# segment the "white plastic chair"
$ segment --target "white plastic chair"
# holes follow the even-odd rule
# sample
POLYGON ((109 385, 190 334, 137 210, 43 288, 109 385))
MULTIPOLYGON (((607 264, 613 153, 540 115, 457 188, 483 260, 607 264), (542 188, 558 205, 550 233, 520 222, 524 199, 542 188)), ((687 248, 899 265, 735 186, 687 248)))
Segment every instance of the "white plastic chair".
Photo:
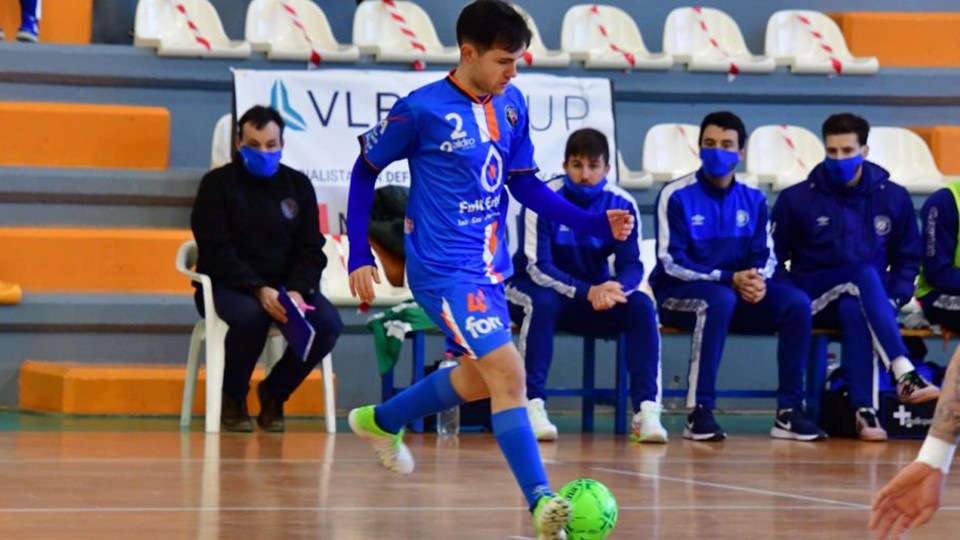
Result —
POLYGON ((729 72, 733 63, 740 72, 765 73, 772 72, 776 66, 774 60, 768 56, 753 55, 747 48, 741 31, 736 22, 725 12, 710 8, 700 8, 700 15, 692 7, 683 7, 672 10, 666 20, 663 37, 663 49, 679 63, 685 63, 690 71, 729 72), (701 27, 701 19, 706 25, 706 29, 701 27), (715 40, 716 44, 711 43, 711 39, 715 40))
POLYGON ((613 6, 586 4, 580 4, 572 7, 566 12, 563 20, 561 34, 561 48, 575 60, 583 60, 587 69, 668 69, 674 64, 671 55, 660 53, 654 54, 649 52, 644 43, 639 28, 631 16, 621 9, 613 6), (624 53, 612 49, 612 45, 633 56, 635 62, 631 64, 624 53), (606 37, 599 31, 602 23, 607 33, 606 37), (592 11, 594 7, 598 8, 596 14, 592 11))
POLYGON ((655 181, 670 181, 687 175, 699 169, 701 165, 699 154, 699 126, 688 124, 671 124, 656 124, 647 131, 645 136, 642 154, 643 174, 650 174, 655 181))
POLYGON ((629 189, 648 189, 652 187, 653 181, 653 177, 648 173, 644 173, 640 171, 634 171, 628 168, 619 150, 617 150, 617 157, 618 186, 629 189))
POLYGON ((790 66, 791 72, 801 74, 836 74, 831 57, 839 61, 841 65, 841 74, 864 75, 876 74, 879 69, 879 63, 876 57, 854 57, 849 50, 842 32, 833 19, 821 12, 804 10, 783 10, 773 14, 767 22, 765 41, 765 53, 773 58, 778 65, 790 66), (828 46, 833 52, 825 51, 823 45, 828 46))
POLYGON ((641 241, 640 256, 643 267, 644 273, 640 288, 640 290, 655 300, 652 288, 649 284, 649 277, 657 263, 656 248, 656 238, 648 238, 641 241))
POLYGON ((923 139, 911 130, 895 127, 871 127, 867 143, 869 152, 867 159, 885 168, 890 174, 891 180, 904 186, 912 193, 919 194, 931 193, 945 186, 948 182, 937 166, 929 148, 923 139))
POLYGON ((294 18, 283 6, 279 0, 253 0, 247 10, 245 30, 245 38, 250 43, 253 50, 266 52, 269 60, 309 61, 314 47, 320 55, 322 62, 355 62, 359 57, 359 49, 352 45, 339 44, 336 40, 326 17, 320 6, 309 0, 287 0, 298 16, 312 42, 312 47, 305 38, 302 30, 294 25, 294 18))
POLYGON ((392 18, 382 2, 368 0, 359 4, 356 9, 353 24, 353 42, 359 49, 361 53, 374 55, 377 62, 390 63, 406 63, 420 60, 427 63, 456 64, 460 59, 459 47, 445 47, 440 42, 433 24, 427 13, 418 5, 408 0, 396 0, 396 4, 419 43, 423 45, 426 50, 422 52, 414 48, 409 37, 402 33, 399 26, 392 18))
POLYGON ((561 68, 569 66, 571 59, 569 54, 562 50, 548 50, 544 44, 536 23, 530 14, 517 4, 512 4, 516 11, 522 15, 526 20, 532 34, 531 41, 527 51, 530 62, 529 67, 546 68, 561 68))
POLYGON ((813 168, 824 160, 825 151, 819 138, 813 133, 802 127, 786 125, 767 125, 755 128, 748 138, 746 153, 746 173, 755 177, 759 183, 772 184, 775 191, 779 191, 806 179, 813 168))
POLYGON ((233 145, 233 115, 229 113, 222 116, 217 122, 212 133, 210 168, 218 168, 232 161, 233 145))
POLYGON ((231 41, 227 36, 214 6, 207 0, 177 0, 186 7, 187 15, 181 14, 170 0, 138 0, 135 18, 134 41, 135 46, 156 48, 159 56, 189 57, 248 58, 251 52, 250 45, 243 41, 231 41), (188 17, 197 28, 196 33, 188 27, 188 17), (200 37, 210 44, 209 50, 199 42, 200 37))
MULTIPOLYGON (((190 423, 197 379, 199 372, 200 346, 205 343, 206 379, 206 389, 205 432, 219 434, 222 399, 223 376, 225 361, 224 340, 229 327, 217 314, 213 298, 211 277, 194 271, 198 255, 197 243, 191 239, 181 245, 177 253, 176 266, 177 270, 202 286, 205 318, 196 323, 191 335, 180 420, 181 427, 188 427, 190 423)), ((322 361, 322 375, 324 390, 325 426, 328 433, 336 433, 335 390, 333 379, 332 356, 328 354, 322 361)), ((276 328, 272 327, 263 353, 261 357, 269 371, 284 352, 284 342, 282 336, 276 328)))
MULTIPOLYGON (((324 253, 327 258, 327 266, 321 278, 321 290, 324 296, 336 306, 359 306, 361 301, 350 294, 348 269, 347 262, 349 254, 349 242, 346 235, 325 235, 324 253)), ((370 305, 377 307, 391 307, 413 299, 412 293, 406 284, 402 287, 395 287, 387 281, 381 270, 381 284, 374 283, 375 300, 370 305)), ((383 265, 374 251, 375 262, 382 271, 383 265)))

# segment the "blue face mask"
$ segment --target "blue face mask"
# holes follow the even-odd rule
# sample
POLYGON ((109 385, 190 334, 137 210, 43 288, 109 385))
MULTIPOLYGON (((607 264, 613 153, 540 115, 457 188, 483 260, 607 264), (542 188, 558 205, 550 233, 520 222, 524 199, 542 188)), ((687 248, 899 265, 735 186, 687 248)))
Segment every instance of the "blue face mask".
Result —
POLYGON ((595 200, 603 190, 607 180, 603 179, 595 185, 579 184, 571 180, 569 176, 564 176, 563 179, 565 188, 573 200, 582 204, 588 204, 595 200))
POLYGON ((739 152, 727 150, 719 148, 701 148, 699 153, 701 158, 704 171, 711 177, 718 178, 725 176, 734 170, 739 161, 739 152))
POLYGON ((282 155, 282 150, 278 150, 271 152, 260 151, 247 146, 240 146, 240 155, 244 166, 251 175, 260 178, 269 178, 275 175, 279 168, 282 155))
POLYGON ((864 156, 861 154, 843 159, 837 159, 825 158, 824 163, 827 173, 826 177, 831 185, 835 187, 846 186, 849 182, 853 180, 864 161, 864 156))

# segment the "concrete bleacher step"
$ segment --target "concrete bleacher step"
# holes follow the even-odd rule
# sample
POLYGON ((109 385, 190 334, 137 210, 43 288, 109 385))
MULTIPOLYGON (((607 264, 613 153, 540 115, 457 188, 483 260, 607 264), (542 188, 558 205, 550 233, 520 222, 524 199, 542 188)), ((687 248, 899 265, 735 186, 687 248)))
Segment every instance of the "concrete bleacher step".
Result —
POLYGON ((146 171, 115 169, 0 167, 0 226, 37 226, 54 225, 112 227, 188 228, 191 207, 199 182, 207 170, 198 168, 173 168, 161 171, 146 171))
MULTIPOLYGON (((39 26, 41 40, 48 43, 71 44, 75 45, 91 43, 93 20, 93 0, 56 0, 52 1, 44 2, 39 26)), ((14 1, 0 2, 0 28, 4 28, 8 40, 15 39, 16 30, 20 24, 20 16, 19 3, 14 1)))
MULTIPOLYGON (((29 410, 71 414, 106 415, 179 415, 186 369, 184 365, 116 364, 57 362, 26 360, 21 366, 19 374, 19 407, 29 410)), ((314 370, 284 405, 285 413, 291 415, 320 415, 324 413, 323 385, 320 371, 314 370)), ((193 414, 202 415, 205 407, 205 371, 201 368, 193 408, 193 414)), ((248 408, 252 415, 259 411, 259 402, 252 390, 248 396, 248 408)), ((264 378, 264 371, 258 368, 252 377, 251 388, 264 378)))
POLYGON ((857 56, 877 56, 882 68, 895 67, 925 68, 942 67, 960 67, 960 13, 914 12, 847 12, 831 14, 842 30, 851 53, 857 56))
POLYGON ((70 291, 75 292, 104 292, 115 291, 133 293, 186 293, 192 291, 188 281, 174 269, 174 261, 178 246, 193 236, 188 229, 157 229, 0 227, 0 266, 5 281, 18 283, 28 292, 70 291))
POLYGON ((0 123, 8 133, 17 133, 17 137, 9 137, 5 142, 4 152, 0 153, 0 165, 46 167, 81 167, 161 170, 169 166, 170 132, 170 112, 163 107, 95 104, 0 101, 0 123))

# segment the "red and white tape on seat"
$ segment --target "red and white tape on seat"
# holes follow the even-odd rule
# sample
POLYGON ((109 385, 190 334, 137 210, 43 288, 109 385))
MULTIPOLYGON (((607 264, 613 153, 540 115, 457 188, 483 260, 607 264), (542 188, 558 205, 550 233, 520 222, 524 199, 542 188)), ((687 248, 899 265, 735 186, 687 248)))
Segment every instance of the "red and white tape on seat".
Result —
POLYGON ((723 55, 729 61, 728 80, 731 81, 740 73, 740 69, 732 59, 731 55, 721 47, 720 43, 713 35, 702 14, 702 7, 697 6, 691 7, 698 21, 698 26, 706 35, 712 47, 723 55))
POLYGON ((825 40, 823 34, 816 29, 810 19, 796 12, 793 13, 796 18, 807 31, 811 37, 823 51, 827 53, 833 69, 837 75, 842 73, 842 63, 834 54, 834 49, 825 40))
POLYGON ((789 134, 787 125, 781 123, 780 128, 781 136, 788 147, 790 149, 793 156, 802 169, 806 170, 807 168, 806 164, 800 156, 792 139, 789 134))
MULTIPOLYGON (((419 39, 405 18, 394 0, 381 0, 392 21, 407 38, 411 46, 422 54, 426 52, 425 46, 419 39)), ((425 69, 425 64, 422 59, 418 59, 413 62, 414 69, 419 71, 425 69)))
POLYGON ((300 18, 298 13, 291 3, 285 0, 280 0, 281 7, 290 15, 293 26, 299 29, 306 42, 310 47, 311 50, 308 67, 312 69, 319 67, 322 58, 317 48, 308 33, 306 27, 300 18))
POLYGON ((689 142, 690 140, 687 135, 686 130, 683 126, 679 124, 675 124, 676 129, 683 139, 686 144, 687 148, 696 159, 701 160, 698 149, 689 142))
POLYGON ((208 39, 204 37, 202 33, 190 16, 185 5, 179 0, 168 0, 171 5, 183 16, 194 37, 195 41, 209 51, 212 49, 211 45, 208 39))
POLYGON ((594 4, 590 9, 591 14, 592 13, 600 33, 605 39, 610 49, 622 55, 627 62, 631 67, 635 67, 636 62, 636 58, 634 54, 628 51, 623 49, 614 43, 610 37, 606 26, 600 13, 598 5, 594 4))

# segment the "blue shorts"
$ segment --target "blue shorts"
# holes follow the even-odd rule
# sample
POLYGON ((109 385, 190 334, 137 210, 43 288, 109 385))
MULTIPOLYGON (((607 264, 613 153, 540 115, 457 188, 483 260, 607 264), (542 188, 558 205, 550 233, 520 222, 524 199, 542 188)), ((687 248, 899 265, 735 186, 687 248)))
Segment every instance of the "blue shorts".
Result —
POLYGON ((472 357, 481 358, 511 341, 510 318, 505 296, 505 289, 503 283, 494 285, 465 283, 436 289, 419 289, 413 291, 415 300, 428 315, 463 352, 472 357))

